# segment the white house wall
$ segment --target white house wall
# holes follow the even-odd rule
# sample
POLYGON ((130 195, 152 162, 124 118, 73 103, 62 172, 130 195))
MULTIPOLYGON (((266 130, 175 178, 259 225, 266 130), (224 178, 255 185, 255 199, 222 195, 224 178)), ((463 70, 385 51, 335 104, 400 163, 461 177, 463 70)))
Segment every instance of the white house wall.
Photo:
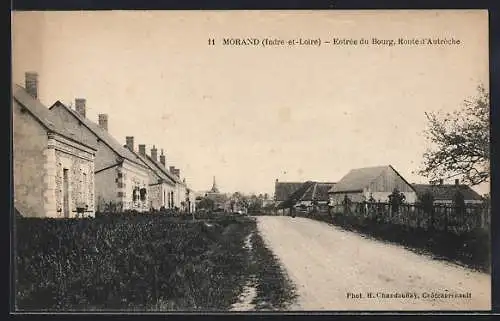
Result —
POLYGON ((119 166, 117 175, 122 176, 118 180, 120 185, 118 188, 118 197, 123 205, 123 210, 136 210, 140 212, 149 211, 149 180, 148 169, 126 160, 125 160, 120 168, 119 166), (144 188, 146 189, 146 198, 143 202, 139 197, 135 202, 133 199, 133 191, 135 187, 144 188))

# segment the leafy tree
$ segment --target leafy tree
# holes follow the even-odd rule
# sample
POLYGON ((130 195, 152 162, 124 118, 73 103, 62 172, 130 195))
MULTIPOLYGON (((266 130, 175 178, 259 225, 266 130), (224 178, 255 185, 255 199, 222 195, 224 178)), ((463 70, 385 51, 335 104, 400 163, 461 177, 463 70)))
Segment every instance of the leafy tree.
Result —
POLYGON ((406 199, 405 195, 402 193, 396 188, 394 188, 392 194, 391 194, 388 196, 391 207, 393 213, 398 213, 399 211, 399 206, 404 203, 404 202, 406 199))
POLYGON ((199 201, 199 202, 197 206, 198 210, 199 209, 213 210, 215 206, 215 202, 211 199, 206 197, 199 201))
POLYGON ((473 186, 488 181, 490 177, 489 167, 490 163, 489 142, 489 94, 481 84, 476 96, 469 100, 465 100, 462 108, 452 113, 443 114, 439 113, 425 113, 430 125, 425 133, 433 148, 427 150, 424 154, 423 168, 419 169, 420 174, 433 180, 440 179, 461 178, 462 182, 473 186))

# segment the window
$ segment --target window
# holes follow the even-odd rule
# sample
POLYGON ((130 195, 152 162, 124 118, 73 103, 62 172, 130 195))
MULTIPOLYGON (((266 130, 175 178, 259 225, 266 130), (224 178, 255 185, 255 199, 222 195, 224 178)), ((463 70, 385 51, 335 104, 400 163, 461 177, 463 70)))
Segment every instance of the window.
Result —
POLYGON ((135 187, 133 190, 133 191, 132 195, 133 199, 134 202, 138 200, 139 196, 139 187, 135 187))
POLYGON ((141 201, 146 201, 146 188, 141 188, 140 191, 140 197, 141 201))
POLYGON ((82 173, 82 202, 83 200, 84 204, 87 204, 88 200, 87 199, 87 188, 88 190, 87 183, 87 175, 86 173, 82 173))

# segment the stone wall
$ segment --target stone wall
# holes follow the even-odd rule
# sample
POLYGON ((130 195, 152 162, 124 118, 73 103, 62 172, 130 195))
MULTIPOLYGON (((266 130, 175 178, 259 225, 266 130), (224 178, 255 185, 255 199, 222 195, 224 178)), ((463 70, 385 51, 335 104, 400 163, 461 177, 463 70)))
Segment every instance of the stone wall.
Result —
MULTIPOLYGON (((75 217, 77 214, 77 207, 85 208, 84 216, 92 216, 95 214, 94 179, 94 156, 92 151, 83 149, 79 146, 59 136, 55 135, 53 138, 49 139, 49 146, 53 146, 55 151, 54 162, 54 189, 55 211, 56 209, 55 217, 64 217, 65 213, 64 205, 63 176, 65 168, 68 172, 68 185, 69 207, 68 209, 69 217, 75 217)), ((49 160, 49 167, 53 167, 49 160)), ((48 175, 51 175, 49 170, 48 175)))
POLYGON ((13 107, 13 169, 14 197, 14 205, 23 215, 31 217, 45 217, 46 215, 44 208, 44 169, 46 161, 45 151, 47 146, 48 137, 47 132, 41 124, 33 118, 29 112, 23 111, 21 106, 14 100, 13 107))

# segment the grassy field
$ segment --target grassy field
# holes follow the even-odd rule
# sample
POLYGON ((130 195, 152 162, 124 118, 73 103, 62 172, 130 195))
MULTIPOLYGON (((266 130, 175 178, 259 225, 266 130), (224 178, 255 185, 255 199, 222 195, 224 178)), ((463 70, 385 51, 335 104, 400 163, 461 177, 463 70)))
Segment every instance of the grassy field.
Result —
POLYGON ((252 218, 240 216, 208 216, 195 220, 155 214, 105 216, 94 219, 38 219, 24 218, 16 220, 15 273, 16 310, 45 311, 122 311, 126 310, 145 311, 222 311, 230 309, 232 304, 236 302, 244 286, 250 278, 254 279, 257 293, 253 303, 256 309, 283 309, 293 298, 293 289, 273 255, 265 246, 257 231, 255 222, 252 218), (251 250, 245 248, 245 241, 250 235, 252 242, 251 250))

